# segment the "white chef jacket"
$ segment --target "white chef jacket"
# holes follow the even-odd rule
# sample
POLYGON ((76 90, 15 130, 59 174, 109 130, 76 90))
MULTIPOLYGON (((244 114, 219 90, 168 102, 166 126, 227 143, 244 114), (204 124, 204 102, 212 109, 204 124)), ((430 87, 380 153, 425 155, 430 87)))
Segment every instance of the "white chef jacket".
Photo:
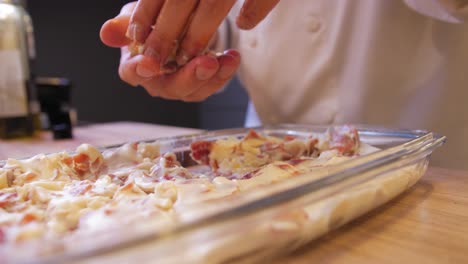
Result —
MULTIPOLYGON (((448 141, 445 146, 437 150, 432 159, 432 165, 468 169, 468 22, 468 1, 446 0, 282 0, 264 21, 252 30, 240 32, 232 21, 229 29, 220 30, 220 46, 230 46, 240 51, 242 59, 238 75, 247 90, 261 121, 266 124, 285 123, 324 124, 362 124, 411 129, 426 129, 447 136, 448 141)), ((232 11, 231 19, 235 18, 241 4, 241 0, 232 11)), ((247 120, 255 119, 251 112, 247 120)))

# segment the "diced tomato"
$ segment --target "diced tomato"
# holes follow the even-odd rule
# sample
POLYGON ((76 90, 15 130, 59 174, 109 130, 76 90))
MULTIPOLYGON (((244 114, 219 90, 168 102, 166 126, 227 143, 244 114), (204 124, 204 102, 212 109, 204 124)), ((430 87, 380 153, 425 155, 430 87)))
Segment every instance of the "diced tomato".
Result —
POLYGON ((196 161, 202 164, 209 165, 209 155, 211 151, 213 143, 214 142, 206 141, 196 141, 198 142, 193 142, 191 145, 191 157, 196 161))
POLYGON ((121 191, 125 191, 130 190, 133 188, 133 183, 130 183, 128 184, 123 187, 122 187, 121 191))
POLYGON ((73 157, 73 161, 76 163, 83 163, 88 161, 89 160, 89 156, 88 155, 83 153, 80 153, 74 156, 73 157))
POLYGON ((104 212, 105 215, 111 215, 114 211, 110 209, 105 209, 104 212))
POLYGON ((81 177, 89 171, 90 166, 89 161, 89 157, 87 154, 81 153, 74 156, 73 157, 73 163, 72 167, 80 177, 81 177))
POLYGON ((65 164, 70 166, 72 164, 73 160, 71 157, 67 157, 62 160, 65 164))
POLYGON ((25 214, 22 218, 20 222, 20 224, 25 225, 23 224, 27 224, 36 220, 37 220, 37 217, 35 215, 27 213, 28 214, 25 214))
POLYGON ((287 135, 285 136, 284 137, 284 141, 292 141, 296 139, 296 137, 292 135, 287 135))
POLYGON ((85 172, 89 171, 89 164, 83 164, 82 163, 75 165, 74 168, 76 172, 77 172, 80 177, 82 177, 87 173, 85 172))
POLYGON ((38 176, 34 173, 29 173, 25 176, 25 179, 26 181, 30 181, 37 177, 38 176))
POLYGON ((248 133, 244 138, 244 140, 251 139, 259 139, 263 138, 255 131, 256 130, 250 129, 248 133))

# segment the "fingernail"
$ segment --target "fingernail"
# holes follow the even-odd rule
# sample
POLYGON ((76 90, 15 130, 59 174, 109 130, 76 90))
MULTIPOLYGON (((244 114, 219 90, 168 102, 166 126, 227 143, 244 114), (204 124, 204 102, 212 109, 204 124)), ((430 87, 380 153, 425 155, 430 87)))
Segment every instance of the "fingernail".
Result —
POLYGON ((199 65, 199 66, 196 67, 196 76, 198 80, 203 81, 210 79, 213 75, 213 70, 208 69, 199 65))
POLYGON ((140 43, 144 42, 143 35, 143 31, 142 26, 136 23, 132 23, 128 28, 126 34, 127 38, 132 39, 130 40, 136 41, 140 43))
POLYGON ((136 68, 136 71, 137 75, 143 78, 151 78, 155 76, 156 74, 157 73, 148 68, 140 64, 138 64, 136 68))
POLYGON ((146 47, 144 51, 144 56, 145 56, 157 59, 158 61, 160 60, 160 56, 158 52, 157 51, 150 47, 146 47))

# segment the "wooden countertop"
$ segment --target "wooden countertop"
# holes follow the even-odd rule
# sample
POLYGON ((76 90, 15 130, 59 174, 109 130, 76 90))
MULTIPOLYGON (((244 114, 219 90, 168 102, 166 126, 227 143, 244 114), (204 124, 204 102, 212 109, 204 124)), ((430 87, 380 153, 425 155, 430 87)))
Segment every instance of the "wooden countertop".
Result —
MULTIPOLYGON (((278 259, 275 263, 351 263, 468 263, 468 171, 459 171, 430 167, 427 173, 415 186, 392 201, 347 225, 312 243, 284 258, 278 259)), ((200 130, 127 122, 122 122, 79 127, 74 130, 75 138, 71 140, 53 141, 48 133, 44 133, 35 138, 5 141, 0 140, 0 160, 9 157, 24 157, 43 152, 53 152, 68 149, 73 149, 81 143, 89 143, 100 146, 115 144, 131 141, 184 134, 195 133, 200 130)))
POLYGON ((96 146, 106 146, 118 144, 126 142, 155 139, 159 137, 173 136, 185 134, 191 134, 200 132, 202 130, 141 123, 129 122, 118 122, 114 123, 106 123, 76 127, 73 131, 74 139, 54 140, 50 132, 44 132, 39 134, 32 138, 26 138, 11 140, 0 140, 0 160, 8 158, 19 158, 28 157, 36 154, 57 152, 65 150, 73 150, 81 144, 86 143, 92 144, 96 146))
POLYGON ((418 183, 410 189, 385 205, 352 222, 322 238, 302 248, 281 261, 274 264, 285 263, 302 264, 314 262, 319 263, 367 263, 371 264, 380 263, 468 263, 468 172, 429 167, 428 171, 418 183))

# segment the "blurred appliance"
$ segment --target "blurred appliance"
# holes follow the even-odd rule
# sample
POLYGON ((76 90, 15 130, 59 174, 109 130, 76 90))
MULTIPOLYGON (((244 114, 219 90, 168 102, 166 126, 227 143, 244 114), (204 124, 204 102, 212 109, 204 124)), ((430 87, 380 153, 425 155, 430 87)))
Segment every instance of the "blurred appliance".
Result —
POLYGON ((0 138, 9 138, 25 136, 31 136, 35 130, 40 128, 40 123, 39 119, 40 107, 37 98, 31 67, 35 58, 35 50, 34 43, 33 28, 30 16, 22 5, 23 1, 17 0, 0 0, 0 138))
POLYGON ((41 109, 41 123, 43 129, 47 129, 52 131, 54 139, 63 139, 72 138, 72 123, 74 110, 71 107, 71 82, 65 78, 43 77, 37 77, 35 83, 37 88, 41 109))

